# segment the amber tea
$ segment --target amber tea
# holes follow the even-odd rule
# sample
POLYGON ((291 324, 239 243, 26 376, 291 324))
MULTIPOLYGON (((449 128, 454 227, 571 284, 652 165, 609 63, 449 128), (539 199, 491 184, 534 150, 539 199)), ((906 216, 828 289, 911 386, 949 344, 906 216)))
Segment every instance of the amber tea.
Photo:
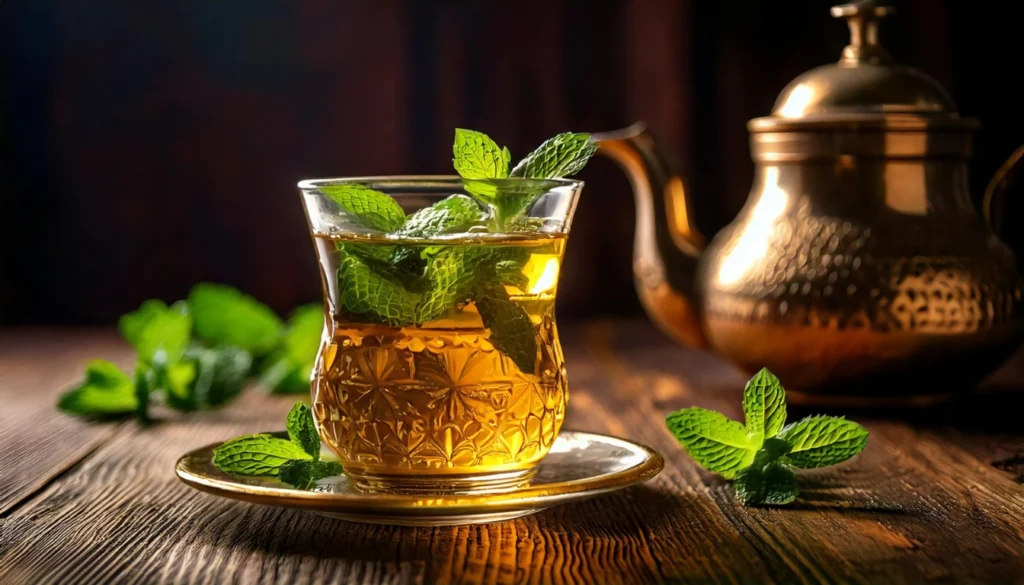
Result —
POLYGON ((495 487, 521 482, 549 449, 562 426, 567 398, 566 377, 554 319, 554 305, 560 264, 566 239, 564 235, 512 235, 445 242, 413 243, 331 237, 315 238, 332 318, 315 375, 313 402, 322 437, 341 457, 349 474, 367 488, 439 489, 447 478, 457 483, 460 475, 475 476, 474 485, 495 487), (397 265, 421 263, 429 290, 402 283, 402 276, 388 263, 388 274, 372 275, 379 258, 401 258, 397 265), (362 302, 371 294, 380 305, 362 302))

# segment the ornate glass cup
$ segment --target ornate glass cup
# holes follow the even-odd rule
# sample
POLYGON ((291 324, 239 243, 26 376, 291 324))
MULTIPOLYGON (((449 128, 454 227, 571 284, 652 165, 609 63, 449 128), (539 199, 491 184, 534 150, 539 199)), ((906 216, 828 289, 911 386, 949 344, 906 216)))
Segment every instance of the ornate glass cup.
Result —
POLYGON ((560 267, 574 209, 583 184, 579 181, 514 179, 464 180, 457 177, 416 176, 310 180, 299 184, 321 271, 326 322, 312 384, 313 411, 322 440, 338 454, 347 474, 365 491, 412 493, 462 493, 511 489, 528 481, 554 441, 563 422, 567 400, 566 373, 555 322, 554 306, 560 267))

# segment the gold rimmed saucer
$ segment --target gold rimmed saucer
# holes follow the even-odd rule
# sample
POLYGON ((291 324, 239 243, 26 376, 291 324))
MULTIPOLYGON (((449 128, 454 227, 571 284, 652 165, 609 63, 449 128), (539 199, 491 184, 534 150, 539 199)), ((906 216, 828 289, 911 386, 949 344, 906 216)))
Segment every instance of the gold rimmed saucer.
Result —
POLYGON ((297 490, 274 479, 233 476, 217 469, 212 463, 213 450, 220 444, 210 445, 186 454, 177 463, 176 472, 180 479, 194 488, 220 496, 266 505, 309 509, 327 516, 355 522, 416 526, 453 525, 498 522, 532 514, 555 505, 585 499, 647 481, 659 473, 664 465, 661 455, 647 446, 604 435, 575 431, 563 431, 539 466, 534 479, 526 486, 501 493, 433 496, 365 493, 356 489, 344 475, 320 480, 313 491, 297 490))

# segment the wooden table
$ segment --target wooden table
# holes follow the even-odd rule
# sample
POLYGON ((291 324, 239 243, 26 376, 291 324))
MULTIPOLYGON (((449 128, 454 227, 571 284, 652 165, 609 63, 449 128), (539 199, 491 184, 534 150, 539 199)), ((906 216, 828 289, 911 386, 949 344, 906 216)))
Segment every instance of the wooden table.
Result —
MULTIPOLYGON (((568 329, 563 338, 573 387, 568 426, 627 437, 655 447, 665 455, 666 469, 649 484, 522 519, 492 525, 421 529, 351 524, 300 511, 262 507, 221 499, 189 489, 175 478, 172 464, 184 451, 235 435, 280 427, 294 397, 269 397, 254 389, 226 410, 177 417, 144 429, 133 423, 91 425, 57 413, 52 406, 59 390, 77 379, 87 358, 105 357, 129 368, 133 356, 110 330, 17 330, 0 333, 0 582, 6 585, 56 583, 363 584, 432 583, 923 583, 1024 583, 1024 392, 992 392, 970 402, 897 421, 855 416, 872 431, 866 452, 841 467, 802 474, 803 497, 786 510, 739 507, 726 482, 697 468, 663 427, 664 413, 694 403, 738 416, 743 376, 711 355, 674 346, 642 321, 593 323, 568 329)), ((1018 365, 989 385, 1013 386, 1023 368, 1018 365)))

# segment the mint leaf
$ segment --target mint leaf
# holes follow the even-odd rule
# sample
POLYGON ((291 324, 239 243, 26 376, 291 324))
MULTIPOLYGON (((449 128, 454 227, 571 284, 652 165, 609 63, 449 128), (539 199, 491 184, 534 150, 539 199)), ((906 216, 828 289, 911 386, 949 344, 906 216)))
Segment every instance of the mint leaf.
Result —
POLYGON ((252 364, 252 355, 242 349, 234 346, 225 346, 211 349, 194 346, 187 352, 186 356, 195 360, 197 367, 197 373, 190 386, 190 398, 195 407, 203 409, 220 407, 238 396, 245 387, 252 364))
POLYGON ((469 179, 501 178, 509 176, 509 168, 511 155, 507 148, 501 149, 490 137, 480 132, 457 128, 455 132, 455 140, 453 146, 453 165, 461 177, 469 179))
POLYGON ((399 228, 405 220, 405 213, 395 199, 385 193, 371 189, 361 184, 350 183, 346 184, 320 187, 321 192, 340 206, 344 212, 352 217, 358 224, 368 228, 384 232, 390 232, 399 228))
POLYGON ((452 246, 443 248, 428 259, 424 274, 429 286, 417 308, 415 322, 422 324, 441 317, 458 304, 468 301, 480 284, 489 262, 493 262, 490 248, 482 246, 452 246))
POLYGON ((339 284, 343 306, 349 312, 367 317, 373 321, 395 327, 409 326, 416 322, 417 306, 421 297, 420 293, 408 290, 397 273, 380 264, 369 265, 366 260, 340 249, 341 259, 338 270, 339 284))
POLYGON ((798 493, 798 486, 795 474, 781 462, 775 461, 762 465, 753 465, 739 472, 735 479, 734 486, 735 495, 743 504, 784 505, 793 501, 798 493))
POLYGON ((61 396, 58 402, 58 408, 65 413, 78 416, 101 418, 116 418, 131 415, 137 411, 140 402, 135 390, 135 384, 132 378, 111 362, 103 360, 92 360, 87 366, 84 380, 61 396))
POLYGON ((776 436, 785 423, 786 415, 786 407, 784 391, 778 378, 766 368, 762 368, 747 382, 743 397, 743 407, 747 432, 761 440, 776 436))
POLYGON ((791 464, 799 468, 816 468, 837 464, 847 460, 862 451, 867 443, 868 431, 855 422, 840 418, 825 416, 813 416, 787 426, 783 429, 778 438, 788 443, 791 449, 786 457, 791 464))
POLYGON ((170 310, 152 314, 136 335, 136 349, 140 360, 159 369, 180 361, 190 341, 193 323, 191 316, 170 310))
POLYGON ((310 490, 315 488, 317 481, 324 478, 342 474, 342 465, 335 461, 325 461, 293 460, 282 465, 278 477, 280 481, 287 483, 300 490, 310 490))
POLYGON ((493 221, 492 230, 497 231, 506 231, 514 225, 521 227, 526 224, 520 221, 520 216, 529 210, 533 203, 542 195, 557 184, 550 181, 519 179, 520 180, 464 179, 463 184, 467 192, 490 208, 493 221))
POLYGON ((141 363, 137 363, 135 372, 134 383, 134 390, 137 402, 137 406, 135 410, 135 416, 140 423, 144 425, 150 423, 149 410, 149 406, 150 396, 155 386, 153 381, 154 375, 150 368, 141 363))
POLYGON ((471 198, 460 194, 456 194, 435 203, 429 207, 421 209, 409 216, 404 225, 392 234, 396 236, 414 238, 420 238, 434 236, 460 226, 465 226, 482 220, 484 215, 478 203, 471 198))
POLYGON ((234 345, 258 357, 268 354, 276 345, 283 329, 283 323, 272 310, 252 297, 244 294, 230 286, 207 283, 202 283, 193 287, 189 293, 188 302, 192 312, 196 334, 212 345, 234 345))
POLYGON ((273 437, 267 434, 254 434, 240 437, 227 441, 214 450, 213 464, 224 472, 250 476, 276 476, 284 464, 292 460, 312 460, 311 456, 289 440, 273 437))
POLYGON ((162 301, 154 299, 150 299, 143 302, 139 309, 133 312, 121 316, 118 322, 118 328, 123 338, 133 347, 137 345, 143 328, 156 316, 169 310, 166 304, 162 301))
POLYGON ((267 359, 267 363, 260 376, 260 382, 273 392, 282 393, 294 393, 309 392, 312 372, 319 348, 324 327, 324 307, 318 303, 305 305, 295 310, 289 320, 279 346, 267 359))
POLYGON ((163 389, 166 402, 171 407, 180 411, 191 411, 197 407, 193 393, 193 385, 196 379, 198 367, 194 361, 184 361, 163 365, 154 369, 155 377, 153 389, 163 389))
POLYGON ((511 177, 536 178, 540 179, 563 178, 571 176, 580 171, 598 148, 587 133, 563 133, 545 141, 525 158, 517 164, 511 172, 511 177))
POLYGON ((495 273, 498 279, 501 284, 515 287, 525 292, 529 284, 529 279, 523 272, 523 266, 521 262, 516 260, 503 260, 495 263, 495 273))
POLYGON ((319 459, 321 446, 320 439, 316 429, 311 409, 300 401, 294 405, 288 414, 286 426, 289 437, 292 442, 301 447, 304 451, 315 459, 319 459))
POLYGON ((490 341, 496 349, 511 359, 524 374, 535 374, 538 348, 535 328, 528 313, 519 305, 509 300, 503 290, 495 290, 476 300, 476 305, 484 324, 491 332, 490 341))
POLYGON ((666 423, 669 429, 696 462, 708 470, 716 472, 728 479, 734 477, 737 472, 751 464, 761 443, 754 438, 748 435, 743 425, 726 417, 720 413, 697 407, 692 407, 673 412, 666 417, 666 423))

